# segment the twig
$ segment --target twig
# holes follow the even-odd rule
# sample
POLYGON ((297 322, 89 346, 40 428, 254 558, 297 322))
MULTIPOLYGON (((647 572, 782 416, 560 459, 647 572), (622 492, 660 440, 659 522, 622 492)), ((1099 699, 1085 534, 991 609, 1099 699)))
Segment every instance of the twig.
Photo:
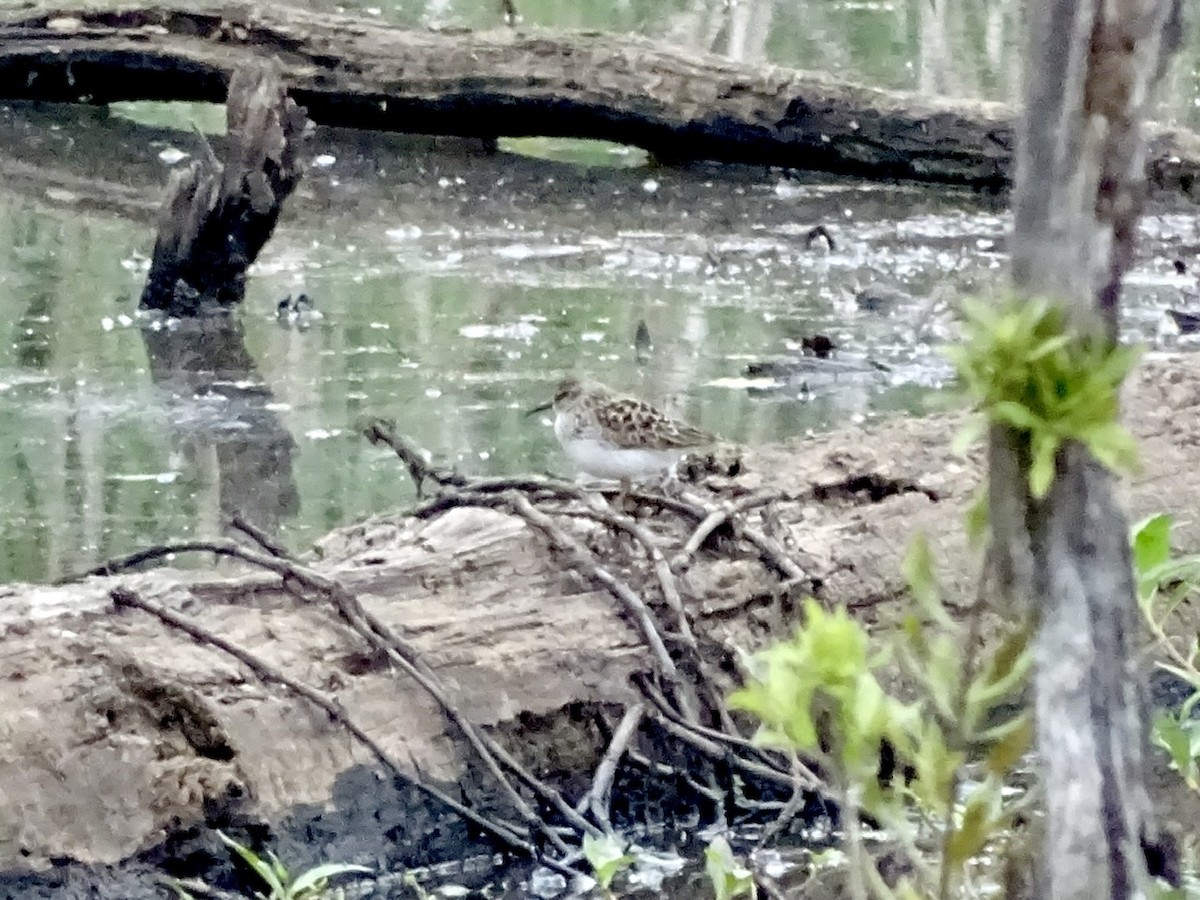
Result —
POLYGON ((377 618, 365 610, 353 596, 338 586, 331 599, 346 622, 375 646, 382 651, 431 695, 458 728, 517 808, 528 821, 539 826, 553 845, 563 853, 568 849, 558 836, 537 816, 511 784, 499 766, 503 764, 523 782, 557 810, 580 834, 596 832, 563 798, 560 793, 535 777, 491 737, 483 732, 465 717, 449 699, 438 678, 420 658, 415 650, 377 618))
MULTIPOLYGON (((759 848, 763 847, 783 833, 806 804, 807 794, 812 792, 812 787, 807 788, 803 786, 797 778, 798 782, 791 796, 785 803, 777 816, 765 826, 757 842, 759 848)), ((804 765, 797 759, 793 758, 793 762, 799 776, 799 768, 804 765)), ((804 770, 811 776, 811 772, 804 766, 804 770)))
MULTIPOLYGON (((591 507, 586 511, 568 510, 563 514, 585 516, 627 532, 643 546, 651 560, 655 575, 668 607, 675 613, 683 644, 690 651, 692 663, 701 678, 697 689, 703 691, 709 707, 715 711, 723 727, 731 733, 737 734, 737 727, 729 713, 720 690, 717 686, 712 667, 701 653, 691 623, 691 618, 684 605, 678 589, 676 577, 659 543, 649 531, 630 517, 607 508, 591 507)), ((692 724, 698 724, 697 718, 692 724)))
POLYGON ((532 506, 524 496, 511 491, 502 497, 510 508, 548 538, 552 544, 573 557, 574 565, 600 583, 620 602, 638 625, 662 676, 669 681, 675 691, 686 718, 690 721, 698 721, 698 712, 688 686, 680 676, 675 663, 666 648, 649 609, 643 599, 627 584, 598 563, 584 545, 561 529, 544 513, 532 506))
POLYGON ((774 499, 774 495, 760 493, 748 496, 719 508, 711 509, 704 518, 694 529, 681 550, 672 561, 673 567, 680 568, 686 565, 713 532, 724 523, 732 520, 734 516, 744 512, 756 506, 763 505, 774 499))
MULTIPOLYGON (((297 563, 259 554, 228 541, 182 542, 155 548, 104 565, 88 574, 109 574, 129 565, 131 559, 137 562, 171 553, 198 550, 235 557, 267 569, 283 577, 286 590, 290 579, 329 598, 348 623, 396 662, 435 699, 464 735, 496 778, 498 783, 527 822, 541 829, 552 846, 564 853, 569 849, 546 825, 514 788, 497 765, 495 758, 498 745, 482 734, 454 707, 432 671, 420 661, 419 654, 364 610, 355 598, 337 583, 297 563)), ((573 814, 571 807, 555 792, 528 773, 505 753, 506 763, 535 790, 547 797, 565 815, 573 814)), ((573 824, 586 830, 587 822, 580 820, 573 824)))
POLYGON ((275 557, 290 559, 291 555, 287 549, 277 542, 262 530, 244 519, 239 515, 234 515, 229 523, 231 528, 241 532, 247 536, 266 552, 275 557))
POLYGON ((762 532, 750 526, 742 525, 738 530, 741 537, 750 542, 759 552, 764 562, 785 577, 788 581, 802 581, 809 580, 809 576, 799 564, 775 541, 767 536, 762 532))
POLYGON ((208 139, 197 123, 193 120, 191 123, 191 128, 199 140, 201 145, 205 152, 205 157, 208 164, 214 172, 222 172, 224 167, 208 139))
POLYGON ((609 813, 612 787, 619 761, 625 753, 636 734, 645 712, 645 706, 639 702, 627 708, 611 740, 607 749, 595 771, 591 788, 575 807, 578 812, 588 808, 598 823, 608 831, 612 827, 609 813))
POLYGON ((457 473, 440 471, 431 466, 400 436, 396 432, 393 424, 381 419, 374 419, 363 428, 363 435, 373 444, 384 443, 392 449, 408 469, 419 497, 421 495, 424 482, 429 479, 442 487, 453 486, 460 487, 466 485, 468 480, 457 473))
MULTIPOLYGON (((977 582, 973 602, 967 612, 968 621, 963 660, 956 692, 952 698, 954 736, 963 744, 971 736, 967 734, 967 710, 969 705, 971 685, 979 663, 978 645, 985 606, 988 581, 985 568, 977 582)), ((938 886, 937 897, 941 900, 948 900, 953 876, 951 868, 951 843, 957 832, 954 820, 955 807, 962 778, 961 765, 954 769, 946 784, 946 792, 942 799, 945 805, 945 813, 943 822, 941 854, 938 869, 938 886)))
MULTIPOLYGON (((761 531, 742 522, 737 529, 738 533, 755 547, 766 564, 788 579, 800 580, 806 577, 804 570, 779 544, 761 531)), ((701 499, 690 493, 684 493, 682 498, 693 505, 704 506, 701 499)))
POLYGON ((442 493, 409 511, 409 515, 419 519, 428 519, 451 509, 472 506, 495 506, 499 503, 494 498, 503 493, 513 491, 525 494, 532 500, 539 502, 576 500, 582 503, 588 503, 587 494, 574 485, 557 479, 523 476, 515 478, 496 478, 474 479, 453 490, 442 493))
MULTIPOLYGON (((651 492, 635 490, 626 491, 624 495, 640 504, 655 506, 675 513, 696 522, 700 522, 707 516, 711 509, 698 498, 693 495, 686 495, 690 500, 683 497, 677 497, 661 492, 651 492)), ((618 487, 609 489, 601 489, 600 493, 606 496, 619 496, 622 492, 618 487)))
POLYGON ((211 886, 199 879, 182 879, 165 876, 156 876, 152 879, 157 883, 176 892, 174 896, 183 897, 190 896, 194 898, 211 898, 211 900, 245 900, 245 894, 228 892, 211 886))
POLYGON ((678 568, 686 565, 713 531, 729 519, 729 509, 715 509, 709 513, 696 527, 680 552, 674 558, 673 562, 678 568))
MULTIPOLYGON (((768 756, 761 747, 733 732, 725 732, 684 721, 677 715, 661 692, 645 678, 634 677, 635 682, 643 694, 655 707, 661 713, 699 736, 752 754, 760 760, 761 764, 782 775, 785 770, 768 756)), ((794 773, 807 781, 800 786, 819 792, 825 783, 804 763, 797 758, 793 758, 792 765, 794 773)))
POLYGON ((752 865, 751 868, 751 873, 755 883, 760 890, 771 900, 787 900, 787 897, 775 881, 760 870, 752 865))
MULTIPOLYGON (((565 550, 575 557, 576 566, 603 584, 633 615, 659 665, 659 671, 681 691, 684 683, 654 624, 651 613, 636 592, 607 572, 584 546, 554 525, 552 520, 520 495, 520 487, 532 487, 543 497, 545 491, 565 500, 576 500, 586 505, 581 509, 560 509, 561 514, 593 520, 628 533, 646 549, 665 597, 679 618, 682 642, 693 652, 693 660, 707 694, 709 704, 715 709, 723 727, 731 734, 740 737, 714 683, 710 667, 700 654, 672 572, 659 543, 649 531, 630 517, 594 504, 594 494, 566 484, 540 479, 493 479, 488 485, 489 489, 518 486, 499 495, 480 496, 472 491, 481 483, 474 480, 469 488, 444 494, 422 507, 419 514, 463 506, 490 506, 507 505, 548 536, 553 545, 565 550), (531 519, 518 505, 518 498, 533 515, 531 519)), ((664 497, 680 514, 702 521, 706 515, 706 507, 694 497, 691 502, 664 497)), ((683 701, 688 694, 681 693, 686 722, 697 727, 700 719, 694 712, 696 704, 683 701)), ((730 507, 735 513, 767 501, 768 497, 756 495, 730 507)), ((753 747, 742 739, 755 755, 761 755, 760 748, 753 747)), ((644 495, 649 502, 658 502, 658 495, 644 495)))
POLYGON ((746 760, 733 753, 719 741, 703 737, 687 725, 669 717, 660 711, 656 710, 650 714, 661 727, 676 738, 709 756, 729 763, 733 766, 772 783, 788 787, 794 787, 796 781, 790 776, 766 765, 746 760))
MULTIPOLYGON (((399 767, 376 741, 351 720, 340 703, 308 685, 295 680, 249 652, 195 623, 151 601, 146 600, 127 587, 117 586, 109 592, 115 605, 138 609, 153 615, 171 627, 183 632, 199 643, 213 647, 236 659, 265 682, 278 684, 323 710, 333 722, 337 722, 374 755, 379 762, 397 778, 412 784, 428 796, 445 805, 456 813, 502 841, 505 845, 536 858, 541 858, 535 847, 511 826, 484 817, 435 788, 413 778, 399 767)), ((568 867, 560 866, 559 871, 574 874, 568 867)), ((542 859, 547 865, 554 865, 552 860, 542 859)))
POLYGON ((155 546, 108 561, 82 573, 65 576, 55 584, 67 584, 93 576, 108 576, 118 574, 142 563, 181 553, 192 552, 205 552, 240 559, 286 577, 294 572, 295 566, 286 560, 260 554, 232 541, 223 540, 201 541, 197 540, 155 546))
POLYGON ((849 893, 853 900, 868 900, 866 869, 868 865, 874 868, 874 863, 864 849, 860 821, 861 807, 858 801, 857 790, 847 784, 842 790, 839 805, 842 811, 845 842, 848 848, 849 865, 848 886, 849 893))
POLYGON ((665 601, 677 618, 680 635, 684 643, 693 651, 697 651, 698 645, 686 610, 683 604, 675 577, 659 543, 651 533, 629 516, 606 507, 590 506, 585 509, 570 509, 562 511, 564 515, 587 518, 626 532, 641 544, 649 557, 665 601))

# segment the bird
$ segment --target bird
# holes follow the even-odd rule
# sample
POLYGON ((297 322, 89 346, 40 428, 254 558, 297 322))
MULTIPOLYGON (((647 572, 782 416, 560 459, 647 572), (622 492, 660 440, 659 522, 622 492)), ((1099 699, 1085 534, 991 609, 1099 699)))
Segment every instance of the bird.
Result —
POLYGON ((638 482, 676 479, 676 465, 687 453, 716 442, 715 436, 668 416, 644 400, 615 393, 601 383, 570 376, 561 381, 551 402, 535 408, 530 413, 552 409, 555 415, 554 432, 567 457, 578 471, 594 478, 638 482))

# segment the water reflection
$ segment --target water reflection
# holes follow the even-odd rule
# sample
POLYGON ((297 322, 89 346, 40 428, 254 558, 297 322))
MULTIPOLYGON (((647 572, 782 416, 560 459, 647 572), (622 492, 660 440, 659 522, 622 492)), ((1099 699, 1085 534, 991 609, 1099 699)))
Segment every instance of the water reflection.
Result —
MULTIPOLYGON (((133 312, 151 245, 156 204, 175 154, 199 147, 183 116, 176 130, 94 110, 0 108, 0 316, 11 325, 0 350, 0 579, 50 579, 149 543, 219 535, 235 511, 299 549, 329 527, 410 501, 411 490, 389 452, 365 445, 354 425, 365 416, 386 416, 442 462, 479 474, 565 469, 550 430, 522 416, 565 372, 578 371, 646 397, 726 439, 763 443, 870 416, 918 409, 943 370, 935 349, 954 324, 929 315, 941 288, 959 294, 983 291, 1003 277, 1006 218, 997 198, 925 187, 812 181, 769 170, 696 165, 683 169, 602 166, 612 149, 576 155, 572 164, 482 151, 478 143, 320 130, 314 151, 327 161, 309 173, 253 274, 245 306, 234 321, 154 331, 133 312), (887 365, 887 375, 840 388, 772 391, 745 374, 751 364, 790 353, 813 333, 827 334, 848 352, 887 365), (303 331, 278 322, 276 302, 303 290, 325 315, 303 331), (901 289, 912 300, 887 314, 862 310, 853 298, 870 283, 901 289), (837 236, 837 250, 806 246, 805 235, 819 223, 837 236), (642 322, 654 346, 639 363, 635 341, 642 322)), ((1004 97, 1014 84, 1014 2, 825 2, 636 0, 608 5, 517 1, 527 22, 679 35, 678 45, 824 70, 878 84, 1004 97)), ((1169 257, 1197 240, 1191 214, 1148 221, 1140 266, 1132 275, 1127 323, 1149 338, 1190 277, 1173 274, 1169 257)), ((450 0, 439 6, 383 8, 384 16, 494 25, 499 5, 450 0)), ((1194 77, 1175 74, 1176 110, 1191 110, 1194 77)))
POLYGON ((141 326, 152 378, 170 409, 176 448, 184 467, 203 474, 200 511, 215 517, 207 531, 225 530, 235 515, 270 534, 278 532, 281 521, 299 512, 299 497, 293 471, 295 441, 275 411, 273 393, 265 386, 245 345, 243 325, 236 317, 222 314, 199 317, 172 323, 169 328, 156 321, 141 326))

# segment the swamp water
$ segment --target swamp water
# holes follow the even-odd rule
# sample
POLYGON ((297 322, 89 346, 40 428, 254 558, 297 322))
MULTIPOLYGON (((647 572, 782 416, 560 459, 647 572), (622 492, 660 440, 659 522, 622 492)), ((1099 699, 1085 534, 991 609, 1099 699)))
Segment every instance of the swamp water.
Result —
MULTIPOLYGON (((563 372, 577 371, 647 397, 731 441, 774 442, 864 417, 922 411, 948 374, 935 349, 955 332, 945 301, 1003 281, 1006 219, 999 199, 916 186, 820 182, 772 170, 710 166, 674 170, 651 167, 639 151, 532 139, 502 142, 503 152, 489 157, 474 143, 319 130, 313 166, 255 269, 235 335, 164 336, 139 319, 135 308, 153 241, 155 205, 171 169, 202 150, 190 127, 219 128, 221 108, 130 104, 112 113, 19 107, 0 112, 0 318, 10 330, 0 345, 0 580, 50 580, 150 544, 216 535, 236 512, 299 551, 329 528, 412 501, 413 491, 396 459, 358 436, 364 418, 385 416, 438 462, 476 473, 566 470, 544 420, 523 418, 522 411, 544 401, 563 372), (827 333, 852 358, 849 366, 790 380, 784 389, 745 374, 757 362, 795 352, 803 336, 827 333), (912 297, 887 315, 860 310, 852 298, 869 284, 902 290, 912 297), (311 297, 322 318, 303 322, 277 318, 278 301, 301 292, 311 297), (639 366, 631 344, 644 320, 655 351, 639 366), (837 250, 804 241, 815 224, 830 230, 837 250)), ((1017 90, 1019 3, 972 0, 954 4, 751 0, 651 3, 635 0, 582 4, 524 0, 516 5, 526 24, 636 31, 694 50, 817 70, 886 87, 1009 101, 1017 90)), ((1169 256, 1193 252, 1198 238, 1191 211, 1152 219, 1127 299, 1134 334, 1153 337, 1190 276, 1173 276, 1169 256)), ((499 26, 500 5, 458 0, 349 5, 346 11, 412 26, 499 26)), ((1196 125, 1196 74, 1185 51, 1166 82, 1160 119, 1196 125)))
MULTIPOLYGON (((0 581, 51 579, 150 544, 221 534, 228 515, 239 512, 300 550, 329 528, 412 502, 409 479, 390 451, 368 446, 357 430, 364 418, 383 415, 440 463, 478 474, 566 469, 548 426, 522 412, 546 399, 561 374, 577 370, 654 400, 732 441, 781 441, 850 421, 921 412, 938 405, 947 370, 936 349, 955 332, 942 300, 988 290, 1004 280, 1006 218, 1001 200, 964 191, 819 180, 773 170, 699 165, 678 170, 652 168, 636 151, 535 140, 506 142, 490 157, 472 143, 319 130, 312 168, 256 267, 236 329, 164 327, 138 317, 136 305, 153 239, 154 204, 172 166, 201 151, 188 123, 220 121, 219 110, 135 105, 107 117, 94 112, 6 107, 0 115, 0 315, 9 330, 0 344, 0 581), (825 333, 871 370, 787 380, 747 376, 748 366, 796 352, 802 337, 825 333), (910 298, 885 312, 862 309, 854 297, 871 284, 902 291, 910 298), (279 317, 278 301, 303 292, 321 317, 279 317), (655 348, 642 363, 633 352, 634 333, 644 320, 655 348), (816 224, 829 229, 837 248, 805 241, 816 224), (27 176, 34 164, 62 172, 58 181, 27 176)), ((566 4, 518 2, 527 22, 630 30, 749 59, 821 69, 883 86, 1011 100, 1018 71, 1011 48, 1017 3, 758 2, 566 4)), ((1193 211, 1150 215, 1125 298, 1126 332, 1158 349, 1175 350, 1164 316, 1196 282, 1171 266, 1176 257, 1193 264, 1200 233, 1193 211)), ((431 2, 360 11, 408 24, 493 25, 495 15, 481 4, 431 2)), ((1188 64, 1171 75, 1167 119, 1195 127, 1195 74, 1188 64)), ((665 880, 624 885, 681 897, 710 896, 702 874, 691 865, 665 880)), ((505 896, 553 896, 562 886, 514 870, 494 885, 505 896)), ((808 863, 800 851, 764 862, 782 875, 808 863)), ((432 872, 426 886, 460 881, 456 874, 432 872)))
MULTIPOLYGON (((865 417, 922 411, 948 374, 935 349, 955 332, 944 302, 1002 282, 1006 220, 999 199, 915 186, 821 182, 772 170, 710 166, 652 168, 640 151, 531 139, 502 142, 502 153, 489 157, 474 143, 318 130, 313 166, 255 268, 235 334, 164 335, 139 319, 135 308, 153 241, 155 205, 170 171, 203 150, 190 128, 220 129, 221 108, 128 104, 112 114, 22 107, 0 109, 0 318, 10 330, 0 345, 0 581, 53 579, 150 544, 216 536, 236 512, 299 551, 328 529, 413 500, 408 478, 389 452, 368 446, 357 431, 365 417, 387 417, 437 461, 474 473, 566 470, 545 420, 523 418, 522 411, 544 401, 563 372, 578 371, 653 400, 734 442, 778 441, 865 417), (815 332, 832 336, 852 362, 777 385, 745 376, 749 366, 789 353, 815 332), (853 297, 869 284, 902 290, 912 298, 884 316, 859 309, 853 297), (299 322, 276 316, 279 300, 302 293, 311 297, 322 318, 299 322), (644 320, 655 349, 642 365, 635 361, 632 338, 644 320), (830 230, 837 250, 804 241, 815 224, 830 230)), ((824 71, 884 87, 1011 101, 1017 88, 1019 3, 970 0, 954 4, 752 0, 652 3, 636 0, 581 4, 523 0, 516 6, 527 24, 640 32, 689 49, 824 71)), ((1136 335, 1153 337, 1190 276, 1173 276, 1169 257, 1198 240, 1191 212, 1152 219, 1127 300, 1136 335)), ((470 0, 348 4, 345 11, 416 27, 496 27, 501 6, 470 0)), ((1160 119, 1196 125, 1196 74, 1185 51, 1166 82, 1160 119)))
MULTIPOLYGON (((549 397, 560 376, 576 370, 653 400, 731 441, 767 442, 870 417, 923 410, 948 373, 936 349, 955 332, 946 299, 988 290, 1003 279, 1006 217, 989 197, 917 186, 821 182, 763 169, 697 166, 682 170, 559 162, 503 152, 489 156, 473 143, 321 131, 314 165, 261 258, 233 327, 147 321, 135 310, 153 240, 153 202, 173 156, 196 149, 194 137, 109 116, 57 127, 52 113, 12 107, 0 113, 8 134, 31 129, 53 148, 85 130, 102 153, 70 147, 72 171, 102 175, 112 152, 143 158, 131 200, 116 215, 83 189, 0 190, 0 315, 10 331, 0 346, 0 580, 50 580, 150 544, 218 536, 230 515, 240 514, 298 550, 330 528, 411 502, 414 490, 391 452, 367 445, 358 428, 367 417, 386 417, 436 461, 474 474, 567 470, 546 421, 523 413, 549 397), (797 353, 802 338, 828 334, 852 361, 786 381, 746 375, 759 362, 797 353), (861 310, 854 296, 875 284, 909 295, 890 311, 861 310), (319 317, 278 315, 281 298, 310 296, 319 317), (639 364, 633 345, 639 322, 645 322, 654 348, 639 364), (837 246, 805 239, 815 225, 825 225, 837 246)), ((1143 261, 1131 281, 1128 318, 1136 333, 1152 339, 1191 275, 1174 275, 1173 253, 1200 237, 1190 214, 1148 219, 1143 261)), ((605 162, 625 156, 602 147, 590 152, 605 162)), ((518 142, 520 149, 555 150, 548 142, 518 142)))

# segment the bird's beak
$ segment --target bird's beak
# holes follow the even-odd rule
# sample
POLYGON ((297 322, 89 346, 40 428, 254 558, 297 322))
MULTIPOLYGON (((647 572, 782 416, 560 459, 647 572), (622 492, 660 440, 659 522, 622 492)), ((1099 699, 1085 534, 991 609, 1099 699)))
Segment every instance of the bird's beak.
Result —
POLYGON ((527 410, 524 415, 528 417, 538 413, 550 410, 553 406, 553 402, 551 401, 527 410))

